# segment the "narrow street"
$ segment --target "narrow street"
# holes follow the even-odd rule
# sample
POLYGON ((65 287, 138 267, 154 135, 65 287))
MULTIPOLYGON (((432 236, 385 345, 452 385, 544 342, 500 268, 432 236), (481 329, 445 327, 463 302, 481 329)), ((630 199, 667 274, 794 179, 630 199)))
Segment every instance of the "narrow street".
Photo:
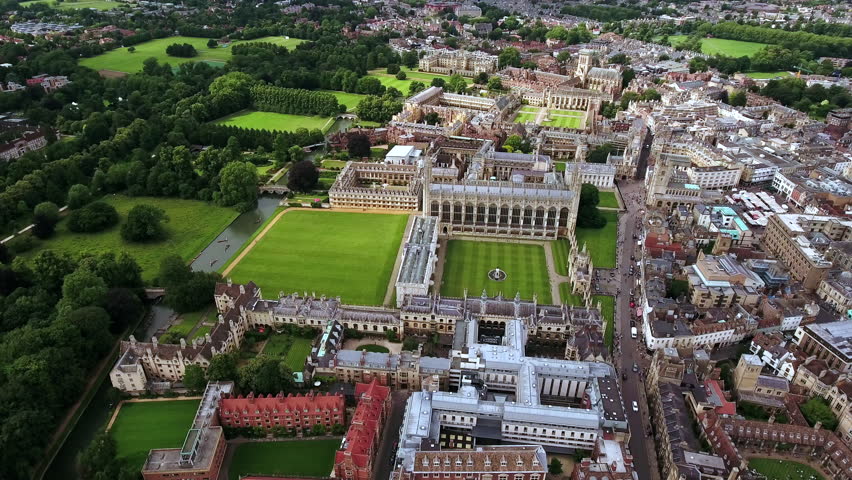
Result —
POLYGON ((391 397, 390 411, 383 430, 376 456, 373 468, 373 475, 370 477, 377 480, 387 480, 390 476, 391 471, 393 466, 392 463, 395 458, 397 442, 399 438, 399 430, 401 426, 407 400, 409 396, 409 391, 393 391, 391 397))

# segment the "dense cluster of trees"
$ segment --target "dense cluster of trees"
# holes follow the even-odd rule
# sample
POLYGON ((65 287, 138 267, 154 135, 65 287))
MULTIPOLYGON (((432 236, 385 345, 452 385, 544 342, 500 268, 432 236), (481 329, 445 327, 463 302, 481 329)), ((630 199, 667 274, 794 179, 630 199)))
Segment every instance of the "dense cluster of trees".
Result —
POLYGON ((698 28, 699 32, 706 32, 720 38, 778 45, 788 49, 811 52, 816 57, 825 56, 847 58, 852 57, 852 38, 848 38, 816 34, 803 31, 794 32, 759 26, 745 25, 734 22, 723 22, 716 24, 703 24, 698 28))
POLYGON ((164 258, 161 262, 157 280, 166 290, 165 303, 179 313, 196 311, 209 304, 213 296, 215 284, 221 280, 221 275, 215 272, 200 272, 192 271, 189 265, 180 257, 176 255, 171 255, 164 258))
POLYGON ((70 231, 80 233, 89 233, 98 232, 117 224, 119 220, 119 214, 113 206, 101 201, 97 201, 89 204, 79 209, 73 210, 69 216, 67 222, 67 226, 70 231))
POLYGON ((166 50, 167 55, 176 57, 189 58, 194 57, 199 54, 193 45, 186 43, 180 44, 176 43, 168 46, 166 50))
POLYGON ((636 8, 612 6, 594 5, 582 5, 573 5, 565 6, 559 11, 565 15, 570 15, 578 17, 588 18, 602 22, 613 22, 638 18, 642 15, 642 11, 636 8))
POLYGON ((852 95, 846 90, 839 86, 833 86, 827 89, 818 83, 809 87, 803 79, 792 77, 776 80, 771 80, 759 93, 776 100, 782 104, 807 113, 814 118, 823 118, 831 111, 838 108, 843 108, 852 105, 852 95))
POLYGON ((333 116, 345 111, 345 106, 339 105, 335 96, 330 93, 311 91, 301 89, 283 88, 266 85, 255 85, 250 90, 251 101, 257 110, 289 114, 308 115, 333 116))
POLYGON ((387 94, 381 97, 377 96, 368 96, 361 100, 356 108, 356 112, 362 120, 384 123, 390 121, 393 116, 401 111, 403 107, 402 103, 398 98, 387 94))
POLYGON ((595 185, 584 183, 581 188, 581 192, 576 224, 578 228, 591 228, 600 229, 607 225, 607 219, 600 212, 597 207, 599 203, 599 191, 595 185))

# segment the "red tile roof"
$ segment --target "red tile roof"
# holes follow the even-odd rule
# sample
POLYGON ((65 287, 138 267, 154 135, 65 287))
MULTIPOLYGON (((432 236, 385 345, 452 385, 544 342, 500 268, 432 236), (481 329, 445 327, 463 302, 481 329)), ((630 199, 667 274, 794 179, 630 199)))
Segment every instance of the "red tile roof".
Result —
POLYGON ((261 394, 256 397, 251 393, 245 397, 241 395, 235 397, 221 398, 219 404, 220 413, 260 410, 262 412, 271 412, 276 411, 281 412, 297 410, 309 410, 313 413, 316 409, 325 410, 332 410, 336 408, 340 411, 345 409, 344 398, 339 394, 316 394, 312 392, 304 396, 300 394, 295 395, 291 394, 284 396, 282 392, 275 396, 261 394))
POLYGON ((375 380, 369 384, 357 383, 355 392, 359 402, 355 412, 344 442, 344 448, 336 453, 335 464, 343 463, 348 453, 356 466, 363 468, 368 466, 371 462, 372 448, 380 434, 385 403, 390 394, 390 388, 381 385, 375 380))

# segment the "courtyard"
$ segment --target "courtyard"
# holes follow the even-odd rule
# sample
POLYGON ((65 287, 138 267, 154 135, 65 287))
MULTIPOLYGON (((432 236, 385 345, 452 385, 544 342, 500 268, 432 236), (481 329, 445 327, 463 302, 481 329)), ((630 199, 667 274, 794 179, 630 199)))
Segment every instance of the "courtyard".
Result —
POLYGON ((273 334, 267 340, 261 353, 268 356, 284 357, 287 366, 294 372, 301 372, 304 370, 306 359, 310 353, 312 345, 312 340, 284 334, 273 334))
POLYGON ((185 400, 152 401, 142 402, 127 402, 122 404, 114 421, 110 428, 110 432, 116 443, 118 458, 126 460, 130 464, 141 468, 152 448, 178 448, 182 446, 199 404, 199 399, 185 400))
POLYGON ((267 297, 276 297, 279 291, 286 294, 307 292, 330 297, 340 296, 344 303, 366 305, 382 305, 384 300, 407 220, 407 215, 351 213, 301 210, 286 210, 278 215, 246 248, 225 271, 224 275, 239 283, 253 281, 261 287, 267 297))
POLYGON ((767 480, 824 480, 824 478, 818 471, 807 465, 792 461, 767 458, 751 458, 748 462, 748 467, 765 476, 767 480))
POLYGON ((322 439, 320 440, 300 440, 269 442, 250 442, 237 445, 228 470, 228 479, 237 480, 249 474, 260 475, 328 477, 333 468, 335 452, 341 445, 341 439, 322 439))
POLYGON ((585 112, 577 110, 569 110, 549 109, 525 105, 519 109, 513 123, 532 123, 550 127, 579 129, 582 128, 585 112))
POLYGON ((484 289, 490 297, 503 293, 504 297, 512 298, 519 291, 522 299, 531 300, 536 293, 539 303, 546 304, 552 303, 551 292, 544 248, 541 244, 512 243, 464 240, 448 240, 443 269, 443 276, 440 291, 442 295, 453 297, 462 297, 466 288, 469 296, 479 297, 484 289), (498 268, 505 273, 505 279, 498 281, 490 279, 489 273, 498 268))
POLYGON ((607 223, 604 227, 599 229, 589 228, 576 228, 575 234, 578 247, 581 247, 585 243, 591 255, 594 268, 610 269, 616 267, 616 246, 618 231, 618 213, 611 211, 601 211, 601 215, 607 219, 607 223))

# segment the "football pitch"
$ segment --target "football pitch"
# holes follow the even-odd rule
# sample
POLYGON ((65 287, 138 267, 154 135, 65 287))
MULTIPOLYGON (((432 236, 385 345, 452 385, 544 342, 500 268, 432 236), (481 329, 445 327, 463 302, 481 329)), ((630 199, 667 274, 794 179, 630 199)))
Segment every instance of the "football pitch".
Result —
POLYGON ((331 297, 340 296, 344 303, 367 305, 382 305, 404 231, 408 219, 408 215, 347 213, 292 210, 283 214, 257 242, 231 270, 229 276, 237 283, 255 282, 264 290, 267 297, 276 297, 278 293, 308 292, 331 297))
POLYGON ((490 297, 502 293, 505 297, 512 298, 519 291, 521 298, 531 300, 535 293, 539 303, 548 304, 552 302, 544 249, 541 245, 494 242, 483 242, 463 240, 449 240, 447 247, 441 289, 441 295, 453 297, 462 297, 466 288, 469 296, 480 296, 484 288, 490 297), (497 267, 507 273, 504 281, 496 281, 489 278, 489 272, 497 267))

